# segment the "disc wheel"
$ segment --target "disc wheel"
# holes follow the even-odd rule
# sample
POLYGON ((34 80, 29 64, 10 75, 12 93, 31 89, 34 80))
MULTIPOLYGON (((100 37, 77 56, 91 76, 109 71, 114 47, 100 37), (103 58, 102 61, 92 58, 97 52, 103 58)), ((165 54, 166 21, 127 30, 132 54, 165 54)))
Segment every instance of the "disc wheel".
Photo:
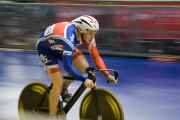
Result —
MULTIPOLYGON (((95 89, 97 100, 98 106, 100 113, 100 114, 102 118, 99 120, 124 120, 124 115, 122 107, 118 99, 109 91, 103 88, 97 88, 95 89)), ((91 91, 90 91, 86 93, 86 94, 83 98, 81 102, 79 112, 80 120, 97 120, 97 114, 93 97, 91 91)))
POLYGON ((33 108, 37 105, 40 100, 48 87, 48 86, 43 83, 39 82, 33 82, 31 83, 30 83, 24 87, 20 95, 18 102, 18 108, 20 119, 24 120, 28 120, 30 118, 32 119, 33 116, 33 119, 36 118, 42 117, 43 116, 41 115, 49 112, 49 102, 48 98, 49 94, 47 93, 41 106, 39 106, 45 110, 42 112, 37 113, 36 111, 34 112, 33 113, 33 108))

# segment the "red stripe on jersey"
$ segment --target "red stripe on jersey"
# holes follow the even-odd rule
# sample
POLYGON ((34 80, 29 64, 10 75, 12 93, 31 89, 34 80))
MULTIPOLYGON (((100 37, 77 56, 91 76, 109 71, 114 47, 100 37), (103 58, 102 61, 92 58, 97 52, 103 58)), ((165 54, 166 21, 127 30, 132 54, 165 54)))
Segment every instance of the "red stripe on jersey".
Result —
POLYGON ((51 68, 50 70, 52 75, 52 73, 55 73, 60 71, 60 68, 51 68))
POLYGON ((79 49, 78 52, 74 54, 72 60, 73 58, 73 60, 79 56, 83 55, 81 51, 79 49))
POLYGON ((72 24, 69 22, 59 22, 61 23, 56 23, 53 31, 53 34, 63 36, 64 38, 64 33, 65 29, 68 24, 72 24))
POLYGON ((45 70, 47 74, 49 74, 55 73, 61 71, 60 68, 50 68, 50 73, 47 72, 49 71, 45 70))

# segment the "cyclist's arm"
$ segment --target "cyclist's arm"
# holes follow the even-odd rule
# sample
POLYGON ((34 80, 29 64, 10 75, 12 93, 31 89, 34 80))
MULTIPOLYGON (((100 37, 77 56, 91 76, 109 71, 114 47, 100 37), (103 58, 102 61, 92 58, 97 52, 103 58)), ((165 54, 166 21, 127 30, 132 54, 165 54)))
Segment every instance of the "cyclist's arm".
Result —
MULTIPOLYGON (((104 62, 99 54, 98 49, 97 50, 95 39, 89 44, 88 45, 88 49, 95 64, 97 68, 102 69, 106 69, 106 66, 104 62)), ((105 76, 108 77, 110 74, 108 71, 102 71, 105 76)))
POLYGON ((72 77, 76 78, 76 79, 81 81, 83 82, 87 79, 80 73, 79 73, 77 69, 73 67, 75 66, 72 65, 72 55, 74 50, 74 46, 73 41, 72 34, 75 34, 74 31, 73 27, 71 26, 69 27, 68 27, 66 32, 66 36, 64 40, 64 44, 63 47, 64 45, 63 56, 63 65, 65 70, 71 75, 72 75, 72 77))
POLYGON ((77 71, 72 65, 72 51, 70 51, 64 50, 63 53, 63 65, 65 70, 71 75, 78 80, 81 80, 83 82, 87 79, 77 71))

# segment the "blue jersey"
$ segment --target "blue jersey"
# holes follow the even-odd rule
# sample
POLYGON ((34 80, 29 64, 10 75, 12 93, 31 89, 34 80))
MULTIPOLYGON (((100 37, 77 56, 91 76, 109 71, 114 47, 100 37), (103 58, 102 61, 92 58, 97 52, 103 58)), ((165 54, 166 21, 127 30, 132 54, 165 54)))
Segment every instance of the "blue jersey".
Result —
POLYGON ((58 60, 62 61, 63 63, 64 69, 75 78, 84 82, 87 79, 77 71, 72 65, 72 56, 75 50, 75 46, 81 44, 81 42, 76 39, 76 30, 74 25, 70 23, 64 22, 60 22, 62 23, 59 23, 52 25, 45 30, 41 35, 37 43, 37 47, 38 53, 44 65, 44 67, 47 71, 47 68, 51 69, 58 68, 58 60))

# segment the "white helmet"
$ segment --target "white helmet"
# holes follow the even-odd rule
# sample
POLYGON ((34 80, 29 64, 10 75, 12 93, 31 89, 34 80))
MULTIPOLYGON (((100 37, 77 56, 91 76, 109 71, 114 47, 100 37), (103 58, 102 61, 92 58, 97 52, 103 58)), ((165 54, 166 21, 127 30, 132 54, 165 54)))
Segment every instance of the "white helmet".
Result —
POLYGON ((93 31, 98 31, 99 29, 99 24, 97 20, 93 17, 88 15, 83 15, 85 16, 81 16, 71 21, 81 33, 86 33, 87 32, 86 29, 95 30, 93 31))

